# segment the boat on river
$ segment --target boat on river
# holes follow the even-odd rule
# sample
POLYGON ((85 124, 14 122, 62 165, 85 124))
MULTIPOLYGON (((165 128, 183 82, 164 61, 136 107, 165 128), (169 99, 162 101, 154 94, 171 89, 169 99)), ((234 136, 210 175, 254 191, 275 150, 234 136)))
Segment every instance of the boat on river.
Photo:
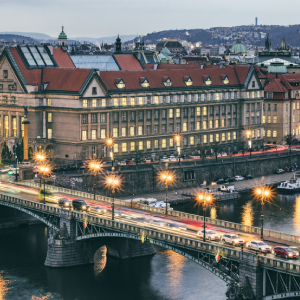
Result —
POLYGON ((277 187, 278 194, 279 193, 292 194, 298 192, 300 192, 300 178, 297 178, 296 180, 295 175, 294 177, 290 179, 280 183, 277 187))

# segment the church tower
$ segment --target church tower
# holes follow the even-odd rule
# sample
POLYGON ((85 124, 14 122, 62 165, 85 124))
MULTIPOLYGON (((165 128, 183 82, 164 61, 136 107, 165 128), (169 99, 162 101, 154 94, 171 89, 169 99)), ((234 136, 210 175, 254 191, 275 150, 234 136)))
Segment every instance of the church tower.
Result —
POLYGON ((64 31, 64 26, 62 26, 62 32, 60 33, 58 38, 59 46, 60 47, 65 51, 67 51, 68 47, 67 42, 67 36, 64 31))

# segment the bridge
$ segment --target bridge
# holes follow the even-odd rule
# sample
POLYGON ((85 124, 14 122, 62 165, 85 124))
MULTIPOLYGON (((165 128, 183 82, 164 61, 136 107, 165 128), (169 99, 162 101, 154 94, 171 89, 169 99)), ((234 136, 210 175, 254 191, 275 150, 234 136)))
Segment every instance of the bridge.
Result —
MULTIPOLYGON (((49 267, 66 267, 94 263, 94 254, 101 246, 106 245, 109 254, 121 258, 136 257, 144 255, 151 255, 155 253, 153 244, 173 251, 193 261, 211 272, 227 283, 229 287, 227 293, 228 299, 262 299, 267 300, 271 299, 300 298, 300 261, 292 261, 280 259, 239 248, 223 245, 217 242, 204 242, 195 236, 184 231, 174 231, 167 227, 163 227, 136 221, 131 219, 119 218, 112 222, 111 215, 96 215, 63 209, 54 204, 44 204, 37 201, 20 198, 0 193, 0 204, 22 211, 38 219, 49 227, 48 250, 45 265, 49 267)), ((248 228, 241 224, 236 224, 219 220, 212 220, 206 219, 220 226, 229 227, 239 230, 247 230, 259 233, 259 228, 248 228)), ((265 234, 286 241, 300 244, 300 237, 282 233, 275 233, 266 229, 265 234)), ((186 217, 196 220, 202 217, 182 213, 186 217)), ((170 211, 168 215, 180 215, 180 212, 170 211)))

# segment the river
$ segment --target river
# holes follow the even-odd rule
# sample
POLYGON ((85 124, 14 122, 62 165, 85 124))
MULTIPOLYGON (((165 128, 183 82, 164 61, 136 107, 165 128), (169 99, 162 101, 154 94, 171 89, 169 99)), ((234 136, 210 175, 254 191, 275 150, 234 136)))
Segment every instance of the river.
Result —
MULTIPOLYGON (((35 300, 40 299, 47 300, 51 299, 64 300, 155 300, 194 300, 198 299, 215 300, 225 300, 226 284, 208 271, 178 254, 162 249, 157 249, 157 254, 151 257, 147 257, 121 261, 110 257, 106 258, 105 248, 99 251, 99 261, 94 265, 61 269, 45 268, 44 264, 47 248, 47 227, 41 225, 24 228, 5 229, 0 232, 0 300, 35 300)), ((270 228, 300 235, 300 197, 290 196, 282 196, 273 198, 272 203, 265 203, 265 228, 270 228)), ((207 209, 207 216, 256 226, 260 226, 260 206, 259 201, 253 201, 253 197, 249 194, 245 194, 239 200, 216 203, 207 209)), ((193 204, 176 205, 173 209, 202 214, 202 208, 193 204)))

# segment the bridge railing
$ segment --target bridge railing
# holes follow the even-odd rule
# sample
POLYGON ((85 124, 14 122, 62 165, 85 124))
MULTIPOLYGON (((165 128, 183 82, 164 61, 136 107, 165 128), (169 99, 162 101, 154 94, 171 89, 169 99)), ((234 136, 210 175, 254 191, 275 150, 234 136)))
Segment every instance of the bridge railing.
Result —
POLYGON ((277 258, 275 259, 267 257, 261 255, 260 257, 259 255, 259 261, 262 266, 269 269, 276 269, 277 271, 280 270, 291 273, 300 274, 300 265, 296 263, 292 263, 289 261, 285 260, 281 260, 277 258))
MULTIPOLYGON (((249 233, 260 234, 260 228, 243 224, 237 223, 206 217, 206 222, 207 222, 213 225, 236 230, 249 233)), ((300 236, 281 232, 268 229, 264 229, 264 236, 291 242, 300 243, 300 236)), ((49 185, 46 185, 46 188, 58 192, 68 194, 85 198, 90 199, 94 198, 93 194, 49 185)), ((174 210, 168 210, 168 216, 180 217, 185 218, 192 220, 203 222, 204 220, 203 216, 196 215, 174 210)), ((165 214, 165 209, 161 208, 158 208, 144 204, 139 204, 139 209, 154 213, 165 214)), ((99 195, 96 195, 96 201, 100 201, 108 203, 112 203, 112 198, 99 195)), ((123 200, 115 199, 115 204, 127 207, 131 207, 131 202, 123 200)), ((21 183, 28 186, 34 187, 39 189, 40 187, 39 183, 29 181, 25 181, 21 183)))

